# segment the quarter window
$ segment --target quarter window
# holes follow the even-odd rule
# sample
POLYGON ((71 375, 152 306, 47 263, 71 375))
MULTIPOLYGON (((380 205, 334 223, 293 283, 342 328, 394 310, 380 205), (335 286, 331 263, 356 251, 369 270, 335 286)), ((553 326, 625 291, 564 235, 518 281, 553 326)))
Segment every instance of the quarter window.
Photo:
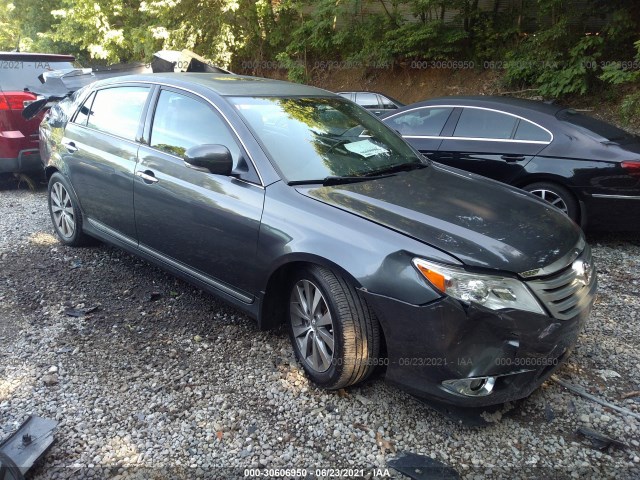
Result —
POLYGON ((167 90, 163 90, 160 94, 155 112, 151 136, 151 147, 158 149, 179 157, 183 157, 186 150, 192 147, 207 144, 217 144, 226 146, 230 151, 235 164, 240 156, 240 149, 231 132, 221 117, 207 104, 188 96, 167 90))
POLYGON ((528 121, 521 119, 515 133, 514 139, 518 140, 531 141, 542 141, 549 142, 551 141, 551 137, 549 133, 540 127, 528 121))
POLYGON ((87 125, 92 128, 130 140, 135 140, 145 102, 149 91, 148 87, 117 87, 97 91, 91 109, 89 113, 87 125))
POLYGON ((426 108, 409 111, 393 117, 386 123, 404 136, 439 136, 443 129, 453 109, 445 107, 441 108, 433 107, 435 108, 426 108))
POLYGON ((512 116, 497 112, 473 108, 464 108, 458 122, 453 135, 455 137, 481 138, 496 139, 511 139, 514 128, 518 119, 512 116))
POLYGON ((89 115, 91 108, 95 96, 96 95, 92 93, 85 101, 78 111, 75 118, 73 123, 75 123, 79 125, 86 126, 89 115))

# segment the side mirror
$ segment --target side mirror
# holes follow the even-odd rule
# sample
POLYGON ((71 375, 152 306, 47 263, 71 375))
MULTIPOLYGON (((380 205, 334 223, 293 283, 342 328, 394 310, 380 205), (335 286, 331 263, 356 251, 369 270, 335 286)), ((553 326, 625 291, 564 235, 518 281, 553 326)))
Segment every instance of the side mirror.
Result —
POLYGON ((218 175, 223 175, 227 176, 231 175, 233 167, 233 162, 231 154, 228 148, 222 145, 214 144, 205 144, 188 148, 184 154, 183 158, 187 166, 194 169, 218 175))

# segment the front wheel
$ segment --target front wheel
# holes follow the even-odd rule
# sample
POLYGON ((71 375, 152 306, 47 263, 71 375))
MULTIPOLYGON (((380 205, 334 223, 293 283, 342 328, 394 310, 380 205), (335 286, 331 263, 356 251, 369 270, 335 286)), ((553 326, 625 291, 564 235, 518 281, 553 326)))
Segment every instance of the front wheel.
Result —
POLYGON ((380 350, 380 334, 378 322, 366 302, 352 285, 339 275, 326 268, 318 266, 310 266, 299 271, 290 284, 289 307, 289 333, 295 353, 310 379, 319 386, 330 389, 339 389, 362 381, 368 377, 376 367, 380 350))
POLYGON ((557 184, 545 182, 539 182, 525 186, 523 189, 541 198, 560 210, 575 222, 578 223, 580 214, 578 203, 572 193, 562 186, 557 184))

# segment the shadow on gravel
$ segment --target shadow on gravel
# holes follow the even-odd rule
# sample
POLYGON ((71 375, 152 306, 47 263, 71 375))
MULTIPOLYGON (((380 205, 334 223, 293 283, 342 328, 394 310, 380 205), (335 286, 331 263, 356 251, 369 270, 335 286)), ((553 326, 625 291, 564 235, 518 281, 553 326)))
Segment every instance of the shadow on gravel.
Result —
POLYGON ((43 180, 30 177, 31 176, 21 175, 5 174, 0 176, 0 191, 28 190, 35 191, 40 191, 46 189, 47 184, 43 180))

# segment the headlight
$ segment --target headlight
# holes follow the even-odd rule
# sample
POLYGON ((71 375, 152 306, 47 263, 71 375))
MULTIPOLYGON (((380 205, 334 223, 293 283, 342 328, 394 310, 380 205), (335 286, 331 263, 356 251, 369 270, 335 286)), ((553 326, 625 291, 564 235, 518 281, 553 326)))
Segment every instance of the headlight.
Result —
POLYGON ((522 282, 513 278, 469 273, 462 269, 430 262, 416 257, 412 263, 436 289, 445 294, 467 303, 475 303, 490 309, 495 310, 510 308, 544 314, 545 312, 538 301, 522 282))

